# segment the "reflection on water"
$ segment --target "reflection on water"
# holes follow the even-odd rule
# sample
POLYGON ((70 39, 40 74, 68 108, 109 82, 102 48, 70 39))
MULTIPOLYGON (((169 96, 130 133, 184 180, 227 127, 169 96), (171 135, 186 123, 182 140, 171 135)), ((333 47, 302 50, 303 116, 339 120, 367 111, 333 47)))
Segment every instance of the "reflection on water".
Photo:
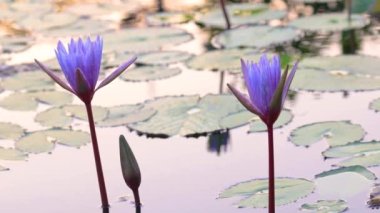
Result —
POLYGON ((207 148, 209 152, 214 152, 219 156, 223 150, 224 153, 225 152, 227 152, 230 141, 230 134, 228 130, 220 133, 212 133, 208 138, 208 148, 207 148))

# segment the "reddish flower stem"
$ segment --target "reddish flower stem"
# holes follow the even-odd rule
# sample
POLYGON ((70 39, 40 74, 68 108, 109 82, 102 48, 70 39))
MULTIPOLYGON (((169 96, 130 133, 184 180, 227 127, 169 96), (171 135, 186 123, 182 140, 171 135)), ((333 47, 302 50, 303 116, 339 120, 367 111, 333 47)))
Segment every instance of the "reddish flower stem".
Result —
POLYGON ((138 189, 134 190, 133 189, 133 193, 135 202, 136 213, 141 213, 141 204, 140 200, 139 193, 138 189))
POLYGON ((99 151, 94 121, 92 109, 91 104, 91 102, 87 102, 89 103, 85 103, 86 108, 88 117, 89 124, 91 135, 93 149, 96 167, 98 180, 102 204, 102 208, 104 209, 108 209, 109 207, 105 183, 103 173, 99 151))
POLYGON ((225 2, 225 0, 220 0, 220 3, 223 13, 226 23, 226 27, 228 31, 231 27, 231 26, 228 13, 226 9, 225 2))
POLYGON ((268 133, 268 150, 269 174, 269 180, 268 184, 269 186, 268 209, 268 213, 275 213, 275 181, 274 154, 274 149, 273 130, 273 124, 269 124, 271 125, 267 125, 268 133))

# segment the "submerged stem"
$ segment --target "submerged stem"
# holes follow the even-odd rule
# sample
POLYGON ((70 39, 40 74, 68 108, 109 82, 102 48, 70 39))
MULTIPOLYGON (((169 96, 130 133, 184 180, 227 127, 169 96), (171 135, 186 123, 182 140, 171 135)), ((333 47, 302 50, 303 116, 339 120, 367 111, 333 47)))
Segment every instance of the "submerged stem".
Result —
POLYGON ((91 134, 92 144, 94 155, 97 173, 98 181, 100 192, 103 210, 109 208, 109 206, 106 189, 103 173, 99 151, 94 121, 92 109, 91 104, 91 102, 85 104, 87 112, 90 130, 91 134))
POLYGON ((274 155, 274 150, 273 131, 273 124, 269 124, 271 125, 267 125, 268 133, 268 157, 269 167, 269 183, 268 181, 269 187, 268 208, 268 212, 271 213, 275 213, 275 182, 274 155))
POLYGON ((228 31, 231 27, 229 16, 225 5, 225 0, 220 0, 220 4, 222 9, 226 24, 226 27, 228 31))
POLYGON ((135 202, 136 213, 141 213, 141 204, 140 200, 139 193, 138 189, 134 190, 133 189, 133 193, 135 202))

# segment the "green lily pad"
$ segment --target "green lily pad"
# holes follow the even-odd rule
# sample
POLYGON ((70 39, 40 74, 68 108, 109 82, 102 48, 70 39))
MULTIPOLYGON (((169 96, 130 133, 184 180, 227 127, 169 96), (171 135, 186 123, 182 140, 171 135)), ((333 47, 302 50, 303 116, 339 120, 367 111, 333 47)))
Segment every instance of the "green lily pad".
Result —
POLYGON ((59 12, 61 13, 48 13, 38 14, 32 13, 27 17, 22 19, 17 22, 22 28, 31 30, 32 31, 36 31, 38 32, 42 30, 45 30, 57 28, 62 28, 69 25, 74 23, 78 20, 78 16, 71 14, 63 12, 59 12))
MULTIPOLYGON (((237 203, 238 207, 241 208, 247 207, 262 208, 267 207, 268 201, 268 179, 257 179, 249 181, 240 183, 230 187, 223 191, 219 196, 219 198, 226 198, 238 196, 244 198, 237 203)), ((310 181, 305 179, 285 178, 276 178, 275 181, 276 205, 282 205, 294 202, 301 198, 305 197, 314 191, 314 183, 310 181)))
POLYGON ((4 167, 0 165, 0 172, 3 171, 8 171, 10 169, 5 167, 4 167))
POLYGON ((11 35, 13 36, 0 36, 0 52, 9 53, 13 53, 22 51, 26 49, 32 45, 34 43, 35 39, 31 36, 17 36, 11 35))
MULTIPOLYGON (((340 55, 332 57, 326 56, 319 56, 307 58, 303 59, 300 63, 299 66, 303 68, 314 69, 322 70, 334 73, 339 76, 349 75, 364 76, 380 76, 378 72, 378 68, 380 65, 380 58, 375 57, 371 56, 359 55, 340 55), (363 66, 364 63, 367 66, 363 66)), ((297 76, 299 73, 297 71, 297 76)))
MULTIPOLYGON (((35 118, 35 121, 39 123, 44 126, 53 127, 65 127, 69 126, 72 122, 74 118, 76 119, 83 120, 87 121, 87 114, 85 106, 79 105, 66 105, 58 107, 54 107, 38 113, 35 118)), ((108 109, 98 106, 92 106, 94 121, 97 122, 101 121, 107 117, 108 113, 108 109)))
POLYGON ((350 123, 349 121, 327 121, 325 122, 321 122, 309 124, 299 127, 291 132, 290 138, 289 138, 292 143, 298 146, 309 146, 322 140, 326 140, 330 147, 338 146, 359 141, 363 138, 365 134, 365 130, 359 125, 350 123))
POLYGON ((299 68, 295 76, 291 85, 291 90, 301 90, 312 91, 329 92, 352 91, 357 91, 376 90, 380 89, 380 78, 373 78, 365 76, 357 76, 353 74, 345 72, 330 70, 332 71, 325 70, 305 69, 299 68))
POLYGON ((347 159, 342 161, 337 164, 337 166, 345 167, 358 165, 361 166, 365 167, 378 166, 380 165, 380 153, 378 152, 376 153, 370 154, 368 153, 358 156, 347 159))
POLYGON ((372 152, 376 152, 380 151, 380 142, 378 141, 373 141, 369 142, 357 142, 349 144, 342 146, 332 147, 328 149, 322 153, 325 157, 331 158, 350 157, 354 156, 355 155, 366 154, 372 152))
POLYGON ((19 91, 22 90, 32 91, 47 90, 51 90, 55 88, 55 84, 53 80, 47 75, 44 72, 40 71, 36 71, 34 72, 20 72, 10 77, 4 78, 1 82, 1 87, 2 87, 7 90, 19 91))
POLYGON ((369 180, 376 180, 377 178, 375 174, 364 167, 362 166, 351 166, 347 167, 342 167, 323 172, 319 174, 315 175, 315 178, 321 178, 342 173, 350 172, 352 173, 356 173, 361 175, 369 180))
POLYGON ((10 123, 8 123, 0 122, 0 139, 10 139, 15 140, 19 138, 24 135, 25 132, 23 128, 18 125, 10 123))
MULTIPOLYGON (((45 29, 40 31, 44 36, 51 37, 68 37, 79 36, 88 35, 90 31, 92 35, 100 34, 115 28, 111 26, 116 23, 114 23, 114 22, 96 19, 82 18, 78 19, 73 23, 64 27, 52 28, 45 29)), ((105 38, 104 41, 106 40, 105 38)))
POLYGON ((373 208, 374 210, 374 208, 378 209, 380 206, 380 188, 379 184, 374 184, 376 185, 372 188, 369 199, 367 202, 368 207, 373 208))
POLYGON ((4 148, 0 147, 0 159, 3 160, 13 160, 11 161, 20 160, 25 160, 27 156, 26 154, 18 150, 11 148, 4 148))
POLYGON ((227 71, 236 74, 241 72, 241 65, 240 60, 241 58, 253 60, 258 60, 261 56, 256 50, 252 49, 229 49, 227 50, 219 50, 209 51, 202 54, 198 55, 187 61, 187 66, 192 69, 199 70, 222 71, 227 71))
POLYGON ((173 45, 185 42, 190 40, 193 38, 192 35, 181 29, 165 27, 161 28, 157 27, 153 27, 149 28, 126 28, 119 31, 106 34, 103 36, 105 52, 110 51, 117 51, 122 50, 126 52, 146 52, 150 51, 159 50, 162 46, 167 45, 173 45))
POLYGON ((51 129, 47 130, 32 132, 23 137, 15 143, 16 148, 25 152, 37 154, 45 152, 51 152, 54 148, 56 143, 73 147, 79 147, 85 145, 90 142, 90 137, 88 133, 80 131, 67 130, 61 129, 51 129))
POLYGON ((138 57, 137 62, 138 64, 151 65, 164 65, 181 62, 189 59, 194 56, 193 55, 189 53, 181 51, 160 51, 156 52, 152 52, 143 54, 138 57))
POLYGON ((185 23, 193 19, 193 15, 192 15, 188 13, 176 12, 158 12, 160 13, 155 13, 146 15, 146 22, 151 26, 164 26, 168 25, 185 23))
POLYGON ((300 210, 307 211, 312 211, 318 213, 340 213, 345 212, 348 208, 347 203, 343 200, 319 200, 315 203, 311 203, 303 204, 300 209, 300 210))
POLYGON ((125 72, 120 76, 122 80, 136 82, 145 81, 149 81, 163 79, 171 77, 177 75, 181 73, 181 70, 178 68, 170 68, 166 66, 140 66, 142 67, 138 67, 131 69, 130 69, 126 72, 125 72))
POLYGON ((212 42, 213 46, 217 48, 238 48, 242 47, 263 48, 290 42, 299 39, 300 35, 299 31, 293 28, 287 27, 256 26, 243 26, 245 27, 236 28, 229 30, 224 31, 217 35, 213 37, 212 42))
MULTIPOLYGON (((126 62, 126 61, 135 56, 136 56, 136 54, 125 52, 107 52, 109 53, 104 53, 102 57, 103 57, 103 59, 102 64, 105 69, 110 68, 115 68, 126 62)), ((137 58, 140 59, 140 57, 137 58)), ((130 69, 126 70, 129 71, 129 70, 130 69)))
POLYGON ((234 96, 230 95, 207 95, 201 98, 197 96, 189 96, 163 97, 148 101, 144 105, 142 110, 149 109, 157 110, 157 113, 145 121, 131 124, 127 124, 129 128, 138 132, 149 136, 164 137, 168 137, 176 135, 185 136, 198 136, 212 132, 224 130, 229 127, 221 126, 219 122, 222 118, 232 113, 240 112, 245 108, 238 102, 234 96))
POLYGON ((380 98, 378 98, 376 99, 370 103, 369 107, 370 109, 375 111, 378 112, 380 111, 380 98))
POLYGON ((364 27, 370 23, 369 18, 363 15, 356 14, 352 14, 351 22, 348 21, 346 13, 332 13, 328 14, 321 14, 305 17, 300 18, 293 21, 289 23, 289 25, 306 31, 324 31, 322 32, 338 31, 354 29, 359 29, 364 27))
POLYGON ((42 91, 38 92, 31 92, 23 93, 17 92, 10 95, 1 100, 0 101, 0 106, 7 109, 11 110, 15 110, 24 111, 33 110, 37 109, 38 103, 42 103, 50 105, 59 106, 65 104, 71 103, 73 99, 72 95, 66 92, 56 91, 42 91))
MULTIPOLYGON (((265 22, 276 19, 283 19, 286 15, 286 11, 282 10, 272 10, 265 4, 240 3, 242 4, 229 4, 226 6, 227 12, 229 16, 232 27, 241 25, 246 24, 255 24, 265 22)), ((223 14, 221 8, 215 8, 206 13, 196 20, 197 22, 202 25, 207 27, 225 29, 226 25, 223 14)))
POLYGON ((120 126, 125 125, 129 123, 133 123, 146 120, 152 116, 156 113, 156 110, 152 109, 145 109, 141 110, 142 106, 140 105, 120 105, 122 106, 117 106, 109 108, 109 112, 107 117, 103 120, 97 122, 97 126, 104 127, 109 127, 120 126))
MULTIPOLYGON (((275 123, 273 127, 274 129, 281 128, 291 122, 293 118, 293 114, 288 110, 283 110, 275 123)), ((250 123, 250 129, 249 131, 250 133, 255 132, 260 132, 267 131, 267 128, 265 124, 261 121, 259 117, 256 116, 255 119, 254 117, 250 123)))

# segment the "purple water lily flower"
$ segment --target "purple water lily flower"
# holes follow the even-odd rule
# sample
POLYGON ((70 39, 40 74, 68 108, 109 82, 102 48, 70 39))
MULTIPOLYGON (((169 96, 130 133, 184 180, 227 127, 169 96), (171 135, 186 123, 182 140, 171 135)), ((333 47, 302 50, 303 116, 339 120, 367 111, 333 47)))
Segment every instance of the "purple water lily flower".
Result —
POLYGON ((60 78, 51 70, 37 60, 34 61, 39 65, 39 67, 43 70, 56 82, 65 89, 79 97, 82 101, 86 103, 91 101, 96 90, 97 90, 111 82, 117 77, 137 59, 133 57, 121 65, 110 75, 99 84, 96 89, 96 85, 98 80, 102 56, 103 42, 101 38, 98 36, 93 42, 88 37, 85 41, 80 38, 76 41, 72 38, 67 48, 67 50, 60 40, 58 43, 56 51, 56 56, 66 79, 67 83, 60 78))
POLYGON ((238 99, 248 110, 257 115, 267 124, 274 124, 280 114, 291 83, 295 74, 298 62, 293 67, 289 75, 288 74, 288 66, 281 76, 281 66, 279 56, 275 55, 270 62, 265 54, 261 56, 259 63, 255 63, 251 61, 245 61, 241 58, 241 64, 246 86, 248 91, 249 97, 246 96, 230 85, 228 86, 232 92, 238 99))

